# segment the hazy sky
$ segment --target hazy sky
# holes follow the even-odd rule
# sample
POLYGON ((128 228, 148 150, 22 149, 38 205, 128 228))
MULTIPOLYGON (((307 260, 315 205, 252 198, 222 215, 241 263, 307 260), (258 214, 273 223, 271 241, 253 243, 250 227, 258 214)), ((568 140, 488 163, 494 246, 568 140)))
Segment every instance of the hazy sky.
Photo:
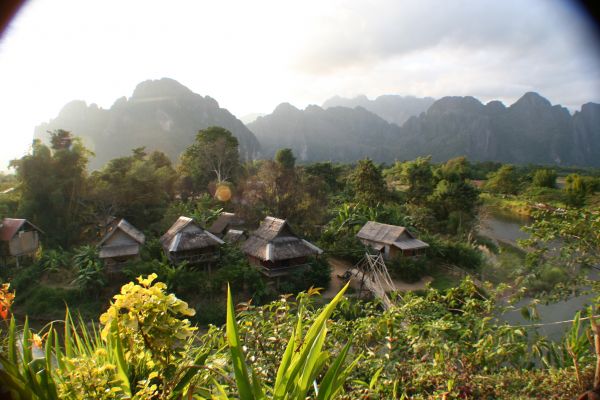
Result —
POLYGON ((275 0, 206 1, 96 0, 31 0, 24 6, 0 39, 0 171, 10 159, 23 156, 31 142, 34 126, 55 117, 64 104, 77 98, 108 109, 117 98, 130 95, 139 81, 171 76, 197 93, 210 96, 239 117, 252 112, 270 112, 284 100, 302 108, 309 104, 319 104, 335 94, 344 96, 394 94, 440 97, 446 95, 472 95, 484 101, 499 99, 510 104, 527 91, 537 91, 554 103, 560 103, 574 110, 587 101, 600 102, 600 46, 591 33, 588 19, 570 1, 550 0, 434 0, 295 1, 275 0))

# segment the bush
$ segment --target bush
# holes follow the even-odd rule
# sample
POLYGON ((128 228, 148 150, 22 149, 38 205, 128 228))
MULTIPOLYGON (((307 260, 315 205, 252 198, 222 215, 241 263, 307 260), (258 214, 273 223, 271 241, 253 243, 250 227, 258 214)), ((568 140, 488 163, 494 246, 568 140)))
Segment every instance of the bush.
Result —
POLYGON ((402 280, 403 282, 412 283, 418 282, 422 278, 430 273, 430 266, 427 260, 423 257, 397 257, 386 262, 386 264, 391 275, 395 278, 402 280))
POLYGON ((436 238, 428 238, 424 240, 431 245, 427 251, 428 257, 437 259, 446 263, 455 265, 462 268, 475 271, 480 269, 484 261, 484 256, 478 249, 474 248, 471 244, 463 242, 455 242, 444 240, 440 240, 436 238))

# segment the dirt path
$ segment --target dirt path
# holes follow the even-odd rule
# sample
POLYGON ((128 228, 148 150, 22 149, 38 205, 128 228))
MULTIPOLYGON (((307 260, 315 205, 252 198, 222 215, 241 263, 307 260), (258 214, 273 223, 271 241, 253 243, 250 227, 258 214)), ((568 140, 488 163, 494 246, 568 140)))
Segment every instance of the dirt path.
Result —
MULTIPOLYGON (((343 275, 353 264, 347 261, 331 257, 329 259, 329 263, 331 267, 331 280, 329 289, 322 293, 323 298, 333 298, 345 284, 344 280, 339 278, 338 275, 343 275)), ((434 279, 428 275, 419 281, 414 283, 408 283, 395 279, 393 281, 398 291, 412 291, 425 289, 427 283, 431 282, 434 279)), ((358 290, 361 282, 354 282, 350 285, 358 290)))

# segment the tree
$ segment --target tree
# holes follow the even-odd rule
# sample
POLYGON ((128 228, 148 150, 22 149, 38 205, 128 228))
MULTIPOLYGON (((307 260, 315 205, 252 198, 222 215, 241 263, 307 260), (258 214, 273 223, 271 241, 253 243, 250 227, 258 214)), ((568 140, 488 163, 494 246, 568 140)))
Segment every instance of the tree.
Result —
POLYGON ((292 149, 288 148, 282 148, 277 151, 275 155, 275 162, 280 166, 285 169, 293 169, 295 166, 296 157, 293 154, 292 149))
POLYGON ((435 186, 434 178, 432 168, 430 163, 431 157, 420 157, 415 160, 404 163, 402 167, 401 177, 404 184, 408 185, 407 193, 410 201, 413 202, 423 202, 432 193, 435 186))
POLYGON ((214 126, 199 131, 196 137, 195 143, 188 147, 183 153, 181 157, 181 169, 182 175, 190 178, 192 189, 195 193, 206 191, 210 182, 214 181, 218 184, 224 182, 233 181, 240 168, 239 154, 238 149, 239 144, 237 138, 229 131, 221 127, 214 126))
POLYGON ((383 178, 381 170, 368 158, 359 161, 356 167, 349 177, 349 180, 354 190, 356 200, 370 206, 374 206, 385 200, 387 194, 385 182, 383 178))
POLYGON ((556 171, 548 169, 537 169, 534 173, 532 182, 533 186, 539 187, 552 188, 556 188, 556 180, 557 176, 556 171))
POLYGON ((575 207, 580 207, 584 205, 586 198, 587 190, 585 182, 580 175, 576 174, 571 174, 566 177, 565 182, 566 201, 568 205, 575 207))
POLYGON ((485 185, 485 188, 493 192, 504 194, 518 194, 520 178, 514 166, 510 165, 503 165, 499 170, 489 175, 488 180, 485 185))
POLYGON ((92 174, 89 199, 94 207, 94 224, 102 226, 111 216, 125 217, 128 221, 139 227, 144 228, 161 219, 169 203, 174 197, 174 183, 176 179, 176 173, 172 166, 170 161, 164 153, 156 151, 148 155, 143 148, 132 149, 132 156, 116 158, 110 161, 100 170, 92 174))
POLYGON ((477 204, 479 200, 479 192, 477 188, 455 175, 454 179, 443 179, 439 181, 433 193, 428 197, 428 201, 435 214, 438 221, 447 221, 447 227, 450 231, 457 232, 468 230, 473 222, 477 212, 477 204))
POLYGON ((83 199, 87 189, 86 181, 87 175, 86 169, 89 157, 92 153, 83 146, 79 138, 73 137, 71 133, 63 130, 58 130, 50 133, 51 149, 38 140, 34 140, 31 153, 18 160, 11 161, 11 167, 15 168, 21 198, 18 213, 31 220, 46 232, 46 244, 57 245, 67 248, 80 238, 81 222, 85 209, 83 199))

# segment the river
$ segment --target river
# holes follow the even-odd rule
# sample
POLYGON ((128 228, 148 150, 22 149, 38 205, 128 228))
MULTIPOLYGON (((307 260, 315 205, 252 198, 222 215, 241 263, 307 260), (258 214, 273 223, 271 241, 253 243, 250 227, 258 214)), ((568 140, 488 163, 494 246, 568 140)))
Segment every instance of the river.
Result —
MULTIPOLYGON (((508 211, 489 207, 484 207, 481 213, 479 233, 501 244, 513 246, 518 246, 518 240, 527 238, 527 234, 520 229, 531 222, 530 217, 514 214, 508 211)), ((525 298, 515 304, 515 309, 504 314, 501 318, 513 325, 546 324, 562 321, 571 320, 576 312, 586 307, 595 296, 591 294, 572 297, 565 301, 555 302, 548 304, 537 304, 537 310, 541 320, 531 322, 524 318, 520 312, 521 308, 531 303, 532 298, 525 298)), ((546 325, 539 328, 539 332, 553 340, 560 340, 565 331, 571 327, 570 323, 546 325)), ((595 270, 590 277, 594 279, 599 278, 595 270)))

